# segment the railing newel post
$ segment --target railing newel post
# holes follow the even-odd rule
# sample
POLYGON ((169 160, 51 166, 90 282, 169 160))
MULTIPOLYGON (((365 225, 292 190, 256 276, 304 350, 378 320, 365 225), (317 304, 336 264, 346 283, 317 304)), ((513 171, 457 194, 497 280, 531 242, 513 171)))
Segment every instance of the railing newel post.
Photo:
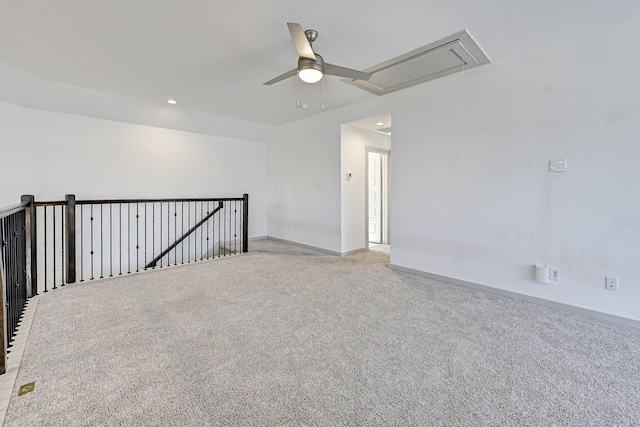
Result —
POLYGON ((26 258, 30 264, 29 268, 26 269, 30 274, 28 278, 29 283, 27 286, 27 297, 32 297, 38 294, 37 286, 38 282, 37 277, 37 229, 36 214, 35 197, 32 195, 24 195, 20 198, 22 203, 28 203, 28 207, 26 209, 25 226, 27 235, 26 242, 27 257, 26 258))
POLYGON ((76 204, 76 199, 74 194, 67 194, 65 197, 66 206, 65 217, 65 223, 66 227, 65 232, 66 260, 65 258, 66 274, 66 283, 76 283, 76 214, 75 210, 76 204))
POLYGON ((243 196, 243 216, 242 233, 243 237, 242 248, 242 252, 244 253, 248 252, 248 227, 249 215, 248 211, 249 207, 248 203, 249 195, 245 193, 243 196))

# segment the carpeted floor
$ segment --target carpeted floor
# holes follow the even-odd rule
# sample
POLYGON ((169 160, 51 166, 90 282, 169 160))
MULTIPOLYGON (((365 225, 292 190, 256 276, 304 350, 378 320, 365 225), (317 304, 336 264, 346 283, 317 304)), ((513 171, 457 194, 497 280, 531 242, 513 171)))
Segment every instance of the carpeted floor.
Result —
POLYGON ((640 426, 640 331, 479 291, 391 271, 385 253, 364 252, 341 258, 268 240, 251 243, 250 254, 71 286, 41 296, 4 426, 189 426, 234 425, 274 426, 391 425, 454 426, 640 426), (36 391, 17 397, 18 386, 34 381, 36 391))

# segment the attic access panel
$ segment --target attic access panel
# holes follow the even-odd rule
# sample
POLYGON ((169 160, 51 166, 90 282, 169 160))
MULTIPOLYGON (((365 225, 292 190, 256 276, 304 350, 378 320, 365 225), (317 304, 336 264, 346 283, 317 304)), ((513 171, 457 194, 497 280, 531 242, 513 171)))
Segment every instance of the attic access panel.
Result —
POLYGON ((465 30, 412 51, 370 68, 364 71, 373 73, 369 81, 345 79, 346 82, 378 95, 382 95, 454 73, 460 71, 490 62, 490 60, 466 30, 465 30))

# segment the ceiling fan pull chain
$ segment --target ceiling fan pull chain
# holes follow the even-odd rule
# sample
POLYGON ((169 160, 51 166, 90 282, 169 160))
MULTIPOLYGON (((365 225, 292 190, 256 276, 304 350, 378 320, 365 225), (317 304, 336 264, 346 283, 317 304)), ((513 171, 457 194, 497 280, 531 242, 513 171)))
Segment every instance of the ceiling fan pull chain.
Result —
POLYGON ((322 109, 324 112, 325 108, 325 77, 323 73, 322 80, 322 109))
POLYGON ((297 73, 296 74, 296 107, 299 108, 300 108, 299 97, 299 77, 297 73))

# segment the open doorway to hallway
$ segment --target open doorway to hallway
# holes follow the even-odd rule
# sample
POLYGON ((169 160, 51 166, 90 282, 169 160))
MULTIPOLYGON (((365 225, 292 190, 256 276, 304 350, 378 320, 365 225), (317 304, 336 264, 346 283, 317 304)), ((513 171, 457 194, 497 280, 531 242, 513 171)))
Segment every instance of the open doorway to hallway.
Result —
POLYGON ((341 195, 341 242, 343 254, 364 250, 381 250, 389 252, 389 245, 392 240, 392 231, 389 226, 390 210, 389 198, 391 177, 390 160, 391 154, 391 114, 387 113, 346 123, 341 126, 341 172, 342 176, 341 195))
POLYGON ((366 190, 366 219, 368 242, 369 249, 387 252, 389 251, 390 238, 389 233, 389 159, 390 150, 370 147, 366 147, 366 190))

